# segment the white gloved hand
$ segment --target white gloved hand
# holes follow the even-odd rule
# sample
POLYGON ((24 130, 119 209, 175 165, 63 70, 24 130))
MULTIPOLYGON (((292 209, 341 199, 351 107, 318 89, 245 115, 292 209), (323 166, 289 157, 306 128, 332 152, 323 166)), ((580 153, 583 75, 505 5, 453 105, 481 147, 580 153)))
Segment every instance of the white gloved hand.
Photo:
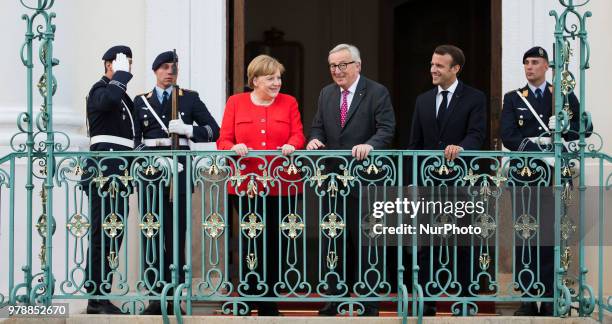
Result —
POLYGON ((554 131, 556 128, 556 116, 551 116, 549 119, 548 123, 548 127, 550 131, 554 131))
POLYGON ((130 68, 129 65, 129 61, 126 55, 122 53, 118 53, 115 60, 113 60, 112 65, 113 72, 121 71, 128 72, 129 72, 130 68))
POLYGON ((181 118, 173 120, 172 119, 169 123, 169 127, 168 128, 170 133, 176 133, 174 134, 184 135, 190 138, 193 136, 193 125, 188 125, 183 122, 181 118))
MULTIPOLYGON (((156 157, 154 161, 154 165, 158 165, 161 167, 165 168, 170 171, 171 171, 172 161, 170 158, 166 157, 156 157)), ((178 164, 177 162, 177 168, 179 173, 183 171, 184 169, 183 164, 179 162, 178 164)))

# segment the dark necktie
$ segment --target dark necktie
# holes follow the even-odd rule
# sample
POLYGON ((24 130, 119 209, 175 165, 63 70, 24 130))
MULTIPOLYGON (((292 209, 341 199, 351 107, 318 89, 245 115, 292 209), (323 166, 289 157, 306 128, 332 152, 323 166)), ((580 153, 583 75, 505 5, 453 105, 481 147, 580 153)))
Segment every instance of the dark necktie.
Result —
POLYGON ((441 91, 442 99, 442 101, 438 109, 437 120, 438 128, 440 129, 444 120, 445 116, 447 113, 448 100, 447 96, 449 92, 450 91, 441 91))
POLYGON ((535 96, 539 106, 542 107, 543 105, 543 97, 542 90, 539 88, 538 87, 535 91, 535 96))
POLYGON ((165 90, 162 95, 162 100, 161 105, 164 106, 168 99, 168 94, 165 90))

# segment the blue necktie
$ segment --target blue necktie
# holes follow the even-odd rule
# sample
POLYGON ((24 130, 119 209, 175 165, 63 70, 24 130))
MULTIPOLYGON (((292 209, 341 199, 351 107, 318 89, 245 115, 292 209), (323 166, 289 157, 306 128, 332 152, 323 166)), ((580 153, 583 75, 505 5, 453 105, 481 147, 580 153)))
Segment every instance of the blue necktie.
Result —
POLYGON ((161 104, 162 106, 165 105, 166 101, 167 103, 168 98, 168 94, 165 90, 162 95, 162 100, 161 104))
POLYGON ((535 91, 535 96, 537 101, 541 108, 543 105, 543 97, 542 90, 539 88, 538 87, 535 91))

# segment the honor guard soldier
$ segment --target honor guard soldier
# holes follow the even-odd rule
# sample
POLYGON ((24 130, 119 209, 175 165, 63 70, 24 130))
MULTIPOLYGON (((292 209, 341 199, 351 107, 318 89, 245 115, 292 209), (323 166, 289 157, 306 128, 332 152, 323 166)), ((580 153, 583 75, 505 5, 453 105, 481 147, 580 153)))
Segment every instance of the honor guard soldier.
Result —
MULTIPOLYGON (((553 86, 545 80, 545 74, 549 67, 547 51, 537 45, 524 53, 523 60, 525 73, 528 83, 522 88, 508 92, 504 97, 501 121, 501 135, 504 146, 511 151, 538 151, 551 143, 550 137, 551 133, 544 134, 549 131, 554 132, 556 125, 556 119, 554 115, 553 98, 553 86), (538 138, 542 133, 543 137, 538 138)), ((570 129, 577 132, 579 128, 579 102, 573 92, 568 95, 570 111, 570 129)), ((578 139, 578 134, 573 132, 566 132, 562 137, 567 141, 578 139)))
MULTIPOLYGON (((554 150, 551 139, 557 126, 553 103, 553 86, 546 81, 546 73, 549 67, 547 51, 537 45, 523 54, 524 71, 528 82, 523 88, 505 93, 501 118, 501 136, 504 147, 512 151, 545 151, 554 150)), ((525 297, 552 297, 554 272, 553 265, 554 252, 550 239, 540 245, 539 254, 533 240, 517 240, 517 245, 523 244, 528 245, 528 250, 516 245, 516 269, 529 271, 520 271, 513 280, 519 283, 525 297), (538 263, 534 256, 539 255, 540 269, 536 268, 538 263), (539 271, 539 282, 534 275, 539 271), (525 255, 530 252, 531 258, 525 255)), ((518 185, 533 183, 538 179, 546 181, 545 187, 552 184, 554 161, 551 157, 522 164, 515 160, 510 163, 511 176, 518 181, 518 185)), ((530 210, 517 211, 518 215, 539 215, 540 235, 551 230, 554 223, 554 215, 550 213, 554 208, 554 201, 551 193, 542 195, 540 205, 532 201, 530 210), (543 206, 539 210, 535 210, 537 205, 543 206)), ((553 316, 553 302, 542 302, 539 311, 536 302, 523 302, 514 316, 553 316)), ((567 112, 570 119, 570 130, 578 132, 579 128, 579 102, 573 92, 568 97, 569 108, 567 112)), ((578 139, 578 134, 574 132, 567 132, 561 135, 564 140, 569 141, 578 139)), ((571 181, 571 170, 569 174, 563 174, 567 181, 571 181)), ((588 131, 587 137, 592 130, 592 126, 588 131)))
MULTIPOLYGON (((113 256, 118 256, 123 235, 122 228, 109 230, 103 225, 124 223, 128 213, 126 187, 119 178, 129 169, 129 159, 116 158, 106 159, 90 159, 86 161, 82 178, 84 191, 88 194, 91 204, 90 214, 91 228, 91 239, 89 243, 89 253, 92 259, 87 264, 87 272, 92 274, 84 286, 91 295, 107 295, 112 285, 112 277, 108 274, 117 270, 117 264, 113 256), (90 169, 98 170, 92 173, 90 169)), ((134 146, 133 102, 126 93, 127 85, 132 77, 131 70, 132 51, 128 46, 113 46, 103 54, 105 74, 91 89, 87 98, 86 113, 90 139, 90 151, 132 151, 134 146)), ((89 299, 87 310, 88 314, 104 313, 109 314, 120 314, 121 310, 106 300, 89 299)))
MULTIPOLYGON (((179 150, 190 150, 189 142, 215 142, 219 135, 219 126, 195 91, 179 88, 174 91, 178 96, 178 117, 171 120, 173 87, 175 86, 178 75, 178 58, 172 50, 158 55, 151 66, 156 78, 156 86, 149 92, 138 96, 134 99, 135 111, 135 145, 146 150, 171 150, 171 134, 179 134, 179 150)), ((163 255, 163 269, 160 269, 160 257, 158 251, 154 251, 155 257, 151 263, 145 259, 145 280, 149 281, 160 293, 164 283, 171 282, 171 274, 169 266, 173 259, 173 203, 179 203, 178 221, 179 263, 176 267, 178 273, 179 283, 184 281, 185 247, 186 217, 186 175, 183 169, 185 158, 179 157, 178 171, 179 175, 178 202, 171 202, 172 193, 167 186, 163 188, 163 198, 159 205, 151 208, 160 208, 155 213, 160 216, 163 210, 163 242, 159 243, 159 235, 145 239, 156 240, 154 246, 161 247, 163 255), (153 268, 164 272, 164 278, 153 276, 153 268)), ((142 314, 149 315, 161 315, 161 305, 159 301, 153 300, 149 304, 142 314)), ((164 157, 156 159, 155 164, 171 171, 171 159, 164 157)), ((173 315, 173 307, 168 304, 168 312, 173 315)), ((150 179, 156 179, 155 175, 150 179)), ((150 197, 152 202, 154 197, 150 197)))

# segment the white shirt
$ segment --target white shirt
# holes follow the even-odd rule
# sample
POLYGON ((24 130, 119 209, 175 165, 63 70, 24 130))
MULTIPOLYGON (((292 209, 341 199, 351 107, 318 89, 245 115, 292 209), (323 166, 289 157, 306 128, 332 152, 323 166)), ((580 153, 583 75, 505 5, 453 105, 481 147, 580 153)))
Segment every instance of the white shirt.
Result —
MULTIPOLYGON (((358 83, 360 78, 360 75, 358 75, 357 78, 351 86, 347 89, 349 92, 347 96, 347 112, 349 111, 356 89, 358 83)), ((344 89, 340 87, 340 108, 342 104, 342 93, 344 90, 344 89)))
POLYGON ((456 89, 458 85, 458 79, 454 80, 456 81, 447 89, 444 89, 440 86, 438 86, 438 93, 436 96, 436 117, 437 115, 439 110, 439 106, 441 105, 443 99, 442 96, 442 91, 448 91, 447 96, 447 108, 449 104, 450 105, 451 100, 456 89))

